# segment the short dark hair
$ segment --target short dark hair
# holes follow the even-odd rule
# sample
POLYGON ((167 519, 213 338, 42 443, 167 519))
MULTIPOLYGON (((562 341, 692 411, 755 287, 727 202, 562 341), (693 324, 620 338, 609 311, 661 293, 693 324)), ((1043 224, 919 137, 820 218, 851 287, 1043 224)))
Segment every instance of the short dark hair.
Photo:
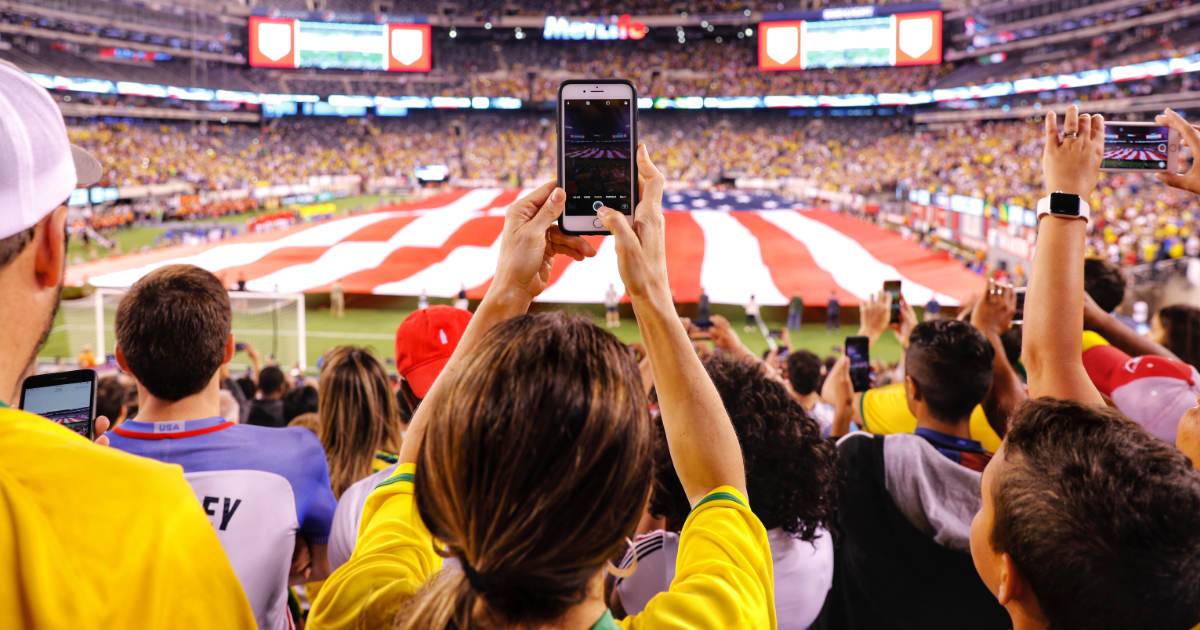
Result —
MULTIPOLYGON (((825 528, 832 518, 836 502, 836 450, 832 442, 823 439, 818 425, 790 395, 782 384, 763 375, 759 364, 715 355, 705 359, 704 364, 722 399, 742 447, 748 493, 752 498, 755 513, 767 529, 779 528, 806 541, 813 541, 819 528, 825 528)), ((656 478, 651 500, 651 513, 665 517, 672 530, 681 529, 690 507, 672 464, 664 433, 660 425, 656 456, 656 478)))
POLYGON ((1009 553, 1034 592, 1051 628, 1135 628, 1188 629, 1200 620, 1200 472, 1195 471, 1185 455, 1112 409, 1047 398, 1024 402, 1012 416, 1003 449, 1005 469, 991 482, 995 519, 990 541, 996 550, 1009 553))
POLYGON ((284 421, 289 422, 302 414, 318 412, 318 391, 316 387, 307 384, 293 389, 283 396, 284 421))
POLYGON ((121 380, 122 376, 111 374, 98 378, 96 385, 96 414, 105 416, 114 424, 120 417, 122 408, 126 404, 129 388, 121 380))
POLYGON ((1126 281, 1119 267, 1106 260, 1099 258, 1087 258, 1084 262, 1084 285, 1085 291, 1104 312, 1112 313, 1124 300, 1126 288, 1126 281))
POLYGON ((133 376, 155 397, 169 401, 177 401, 202 391, 224 361, 227 341, 231 332, 231 309, 228 295, 216 276, 206 270, 190 265, 168 265, 153 271, 136 282, 121 300, 116 313, 116 342, 133 376))
POLYGON ((35 234, 36 225, 16 234, 0 239, 0 269, 2 269, 10 264, 32 241, 35 234))
POLYGON ((811 352, 804 350, 797 350, 788 354, 787 361, 787 373, 790 384, 796 393, 802 395, 807 395, 816 391, 821 383, 822 361, 818 356, 811 352))
POLYGON ((983 335, 968 323, 956 320, 937 320, 919 324, 912 331, 905 359, 906 374, 916 383, 923 400, 937 419, 946 422, 955 422, 967 417, 986 395, 992 383, 994 350, 983 335))
POLYGON ((269 365, 260 370, 258 381, 258 388, 261 393, 265 395, 269 395, 277 393, 281 391, 285 381, 285 376, 282 370, 278 367, 273 365, 269 365))

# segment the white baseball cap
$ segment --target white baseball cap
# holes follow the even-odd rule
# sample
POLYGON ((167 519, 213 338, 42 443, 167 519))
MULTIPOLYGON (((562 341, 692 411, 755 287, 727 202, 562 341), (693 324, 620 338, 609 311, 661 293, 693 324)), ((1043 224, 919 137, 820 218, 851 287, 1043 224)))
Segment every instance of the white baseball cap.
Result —
POLYGON ((89 186, 99 181, 102 171, 99 162, 82 148, 70 144, 62 113, 48 92, 15 66, 0 61, 0 239, 15 235, 35 225, 59 206, 66 202, 75 188, 89 186))

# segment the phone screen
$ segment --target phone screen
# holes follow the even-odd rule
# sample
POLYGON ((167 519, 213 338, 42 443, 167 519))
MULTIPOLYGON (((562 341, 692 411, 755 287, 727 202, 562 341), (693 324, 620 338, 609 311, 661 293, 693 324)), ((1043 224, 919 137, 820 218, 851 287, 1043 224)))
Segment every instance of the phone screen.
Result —
POLYGON ((847 337, 845 344, 845 352, 850 364, 850 376, 854 391, 858 392, 865 391, 870 388, 870 371, 869 340, 865 337, 847 337))
POLYGON ((577 99, 563 100, 563 130, 564 188, 568 196, 565 211, 567 215, 594 215, 600 204, 628 214, 632 212, 633 202, 631 196, 633 188, 632 173, 632 108, 630 99, 577 99))
POLYGON ((1014 324, 1023 324, 1026 293, 1026 288, 1022 287, 1014 290, 1016 305, 1013 321, 1014 324))
POLYGON ((900 322, 901 304, 901 281, 894 280, 892 281, 885 281, 883 287, 884 291, 891 295, 890 318, 889 322, 895 324, 900 322))
POLYGON ((1156 171, 1165 171, 1168 166, 1169 153, 1168 148, 1170 129, 1166 126, 1152 126, 1128 125, 1117 122, 1105 122, 1105 140, 1101 169, 1126 169, 1156 171))
POLYGON ((89 438, 91 432, 93 391, 94 381, 85 381, 54 384, 24 389, 22 409, 49 419, 89 438))

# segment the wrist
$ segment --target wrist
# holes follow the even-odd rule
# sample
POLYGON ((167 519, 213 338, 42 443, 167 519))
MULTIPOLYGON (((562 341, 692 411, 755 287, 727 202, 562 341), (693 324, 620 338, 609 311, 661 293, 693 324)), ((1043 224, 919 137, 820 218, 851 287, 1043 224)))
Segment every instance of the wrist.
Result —
POLYGON ((527 292, 513 287, 505 287, 501 285, 493 284, 488 290, 477 308, 477 312, 481 310, 493 311, 510 316, 518 315, 527 311, 533 299, 527 292))

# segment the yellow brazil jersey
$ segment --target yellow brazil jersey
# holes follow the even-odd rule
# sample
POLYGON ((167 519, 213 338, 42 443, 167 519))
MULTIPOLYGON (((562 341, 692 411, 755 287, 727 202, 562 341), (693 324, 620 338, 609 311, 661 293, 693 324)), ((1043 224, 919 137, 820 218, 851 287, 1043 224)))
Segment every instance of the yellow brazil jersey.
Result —
MULTIPOLYGON (((669 590, 652 598, 642 613, 614 623, 608 615, 597 622, 597 628, 649 629, 663 627, 776 629, 772 558, 766 532, 740 492, 728 486, 717 488, 696 504, 681 533, 676 575, 669 590)), ((443 560, 434 552, 434 541, 418 515, 413 492, 414 464, 403 464, 369 496, 364 508, 358 543, 350 560, 332 574, 314 603, 308 622, 313 629, 386 627, 424 582, 440 569, 443 560)))
POLYGON ((212 528, 179 468, 100 446, 43 418, 0 405, 0 628, 254 628, 254 619, 249 604, 212 528))
MULTIPOLYGON (((865 431, 879 435, 915 432, 917 420, 908 408, 903 382, 868 390, 860 396, 860 414, 863 422, 862 427, 865 431)), ((984 449, 993 453, 1000 447, 1001 439, 988 422, 981 407, 977 405, 970 416, 969 428, 972 439, 979 441, 984 449)))

